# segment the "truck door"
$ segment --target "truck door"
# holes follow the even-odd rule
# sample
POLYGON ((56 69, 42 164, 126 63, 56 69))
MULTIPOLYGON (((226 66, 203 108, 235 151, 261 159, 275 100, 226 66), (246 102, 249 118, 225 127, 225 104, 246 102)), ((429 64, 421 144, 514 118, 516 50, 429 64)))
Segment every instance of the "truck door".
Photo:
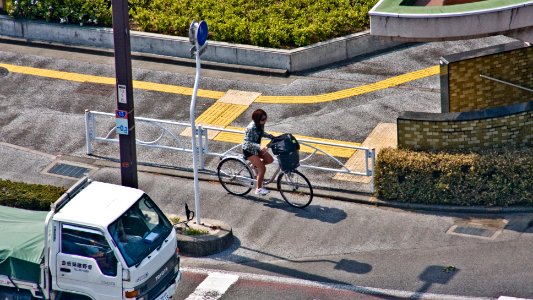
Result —
POLYGON ((57 286, 64 291, 70 291, 92 296, 94 299, 122 299, 122 268, 118 262, 109 244, 104 235, 100 230, 73 225, 65 224, 61 224, 61 250, 57 255, 57 286))

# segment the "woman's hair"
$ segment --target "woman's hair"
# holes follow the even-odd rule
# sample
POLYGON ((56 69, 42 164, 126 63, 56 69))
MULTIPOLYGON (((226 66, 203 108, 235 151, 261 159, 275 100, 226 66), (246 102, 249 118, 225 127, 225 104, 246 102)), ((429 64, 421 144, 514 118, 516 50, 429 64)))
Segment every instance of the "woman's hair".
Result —
POLYGON ((260 109, 256 109, 252 114, 252 119, 254 122, 257 128, 258 128, 261 130, 265 129, 264 128, 264 125, 260 123, 260 122, 263 117, 267 118, 267 114, 264 110, 260 109))

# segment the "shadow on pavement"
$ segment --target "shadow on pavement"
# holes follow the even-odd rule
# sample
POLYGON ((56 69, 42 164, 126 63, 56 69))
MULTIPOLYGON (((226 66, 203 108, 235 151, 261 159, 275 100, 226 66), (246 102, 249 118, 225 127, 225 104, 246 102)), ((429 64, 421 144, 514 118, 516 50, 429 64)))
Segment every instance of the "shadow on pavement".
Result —
POLYGON ((272 273, 293 278, 311 281, 324 284, 335 284, 334 288, 354 291, 362 294, 366 294, 370 295, 374 298, 391 299, 401 299, 388 294, 384 291, 377 291, 371 288, 357 286, 341 281, 291 268, 287 266, 283 266, 274 263, 261 261, 232 253, 237 249, 241 249, 273 258, 277 261, 282 261, 299 264, 320 262, 325 263, 330 263, 334 269, 356 274, 365 274, 371 272, 372 266, 366 263, 360 262, 353 260, 342 259, 338 261, 323 259, 315 259, 295 260, 271 254, 258 250, 246 247, 241 245, 241 241, 236 237, 234 237, 234 242, 230 248, 223 252, 210 257, 214 258, 221 255, 227 260, 249 267, 258 269, 272 273))
POLYGON ((293 207, 288 204, 283 199, 275 197, 265 198, 261 198, 248 195, 243 198, 256 202, 263 203, 263 205, 267 207, 272 208, 283 210, 290 213, 294 213, 294 216, 308 219, 317 220, 323 222, 335 224, 347 218, 346 212, 338 208, 328 207, 320 205, 313 205, 312 202, 309 206, 302 209, 300 208, 293 207))
POLYGON ((443 266, 431 265, 426 268, 419 276, 420 281, 424 282, 423 286, 419 289, 416 294, 410 297, 410 299, 421 299, 423 293, 427 292, 431 286, 435 284, 446 285, 459 270, 452 266, 443 266))

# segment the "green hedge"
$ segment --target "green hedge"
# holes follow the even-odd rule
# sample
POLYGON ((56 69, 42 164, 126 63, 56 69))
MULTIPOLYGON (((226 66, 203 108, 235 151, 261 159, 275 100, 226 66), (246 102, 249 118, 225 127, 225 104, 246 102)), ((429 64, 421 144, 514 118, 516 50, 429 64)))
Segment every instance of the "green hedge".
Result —
MULTIPOLYGON (((209 25, 210 40, 249 44, 260 46, 285 48, 303 46, 367 29, 369 25, 368 12, 379 0, 256 0, 252 1, 238 0, 207 0, 201 1, 177 0, 130 0, 130 17, 132 28, 150 32, 181 36, 188 36, 188 29, 192 20, 206 20, 209 25)), ((91 25, 111 26, 110 0, 8 0, 11 4, 8 10, 10 15, 17 18, 40 19, 55 22, 91 25)))
POLYGON ((50 210, 50 205, 58 199, 66 190, 62 188, 48 185, 30 184, 0 179, 0 205, 21 208, 25 209, 46 211, 50 210))
POLYGON ((379 153, 376 163, 375 182, 376 196, 381 199, 428 204, 444 204, 470 206, 475 205, 490 206, 533 205, 533 149, 513 150, 502 152, 489 152, 474 154, 428 153, 386 148, 379 153))

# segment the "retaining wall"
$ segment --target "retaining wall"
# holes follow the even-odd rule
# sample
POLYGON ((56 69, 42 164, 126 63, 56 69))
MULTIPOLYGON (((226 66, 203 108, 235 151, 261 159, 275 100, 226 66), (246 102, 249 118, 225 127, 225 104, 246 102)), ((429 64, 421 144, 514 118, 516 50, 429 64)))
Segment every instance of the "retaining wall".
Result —
MULTIPOLYGON (((388 38, 372 36, 366 31, 291 50, 269 48, 212 41, 209 41, 209 46, 202 57, 203 60, 220 63, 284 70, 291 72, 303 71, 342 61, 358 56, 385 50, 403 44, 388 38)), ((18 20, 5 16, 0 16, 0 36, 36 41, 78 46, 95 47, 109 49, 113 49, 113 32, 111 28, 93 27, 82 27, 71 24, 62 24, 23 20, 18 20)), ((141 32, 131 31, 131 52, 137 52, 183 58, 190 58, 190 51, 191 45, 188 38, 141 32)))
POLYGON ((488 108, 496 107, 525 102, 533 98, 533 47, 528 47, 522 41, 508 44, 495 46, 442 57, 440 63, 441 89, 441 112, 462 112, 482 110, 488 108), (504 81, 516 85, 514 86, 481 77, 481 75, 504 81), (515 86, 520 86, 531 90, 521 89, 515 86))
POLYGON ((428 151, 452 150, 475 151, 494 148, 513 147, 533 147, 533 101, 529 102, 472 112, 456 113, 433 113, 405 112, 401 113, 397 120, 398 147, 406 149, 428 151))

